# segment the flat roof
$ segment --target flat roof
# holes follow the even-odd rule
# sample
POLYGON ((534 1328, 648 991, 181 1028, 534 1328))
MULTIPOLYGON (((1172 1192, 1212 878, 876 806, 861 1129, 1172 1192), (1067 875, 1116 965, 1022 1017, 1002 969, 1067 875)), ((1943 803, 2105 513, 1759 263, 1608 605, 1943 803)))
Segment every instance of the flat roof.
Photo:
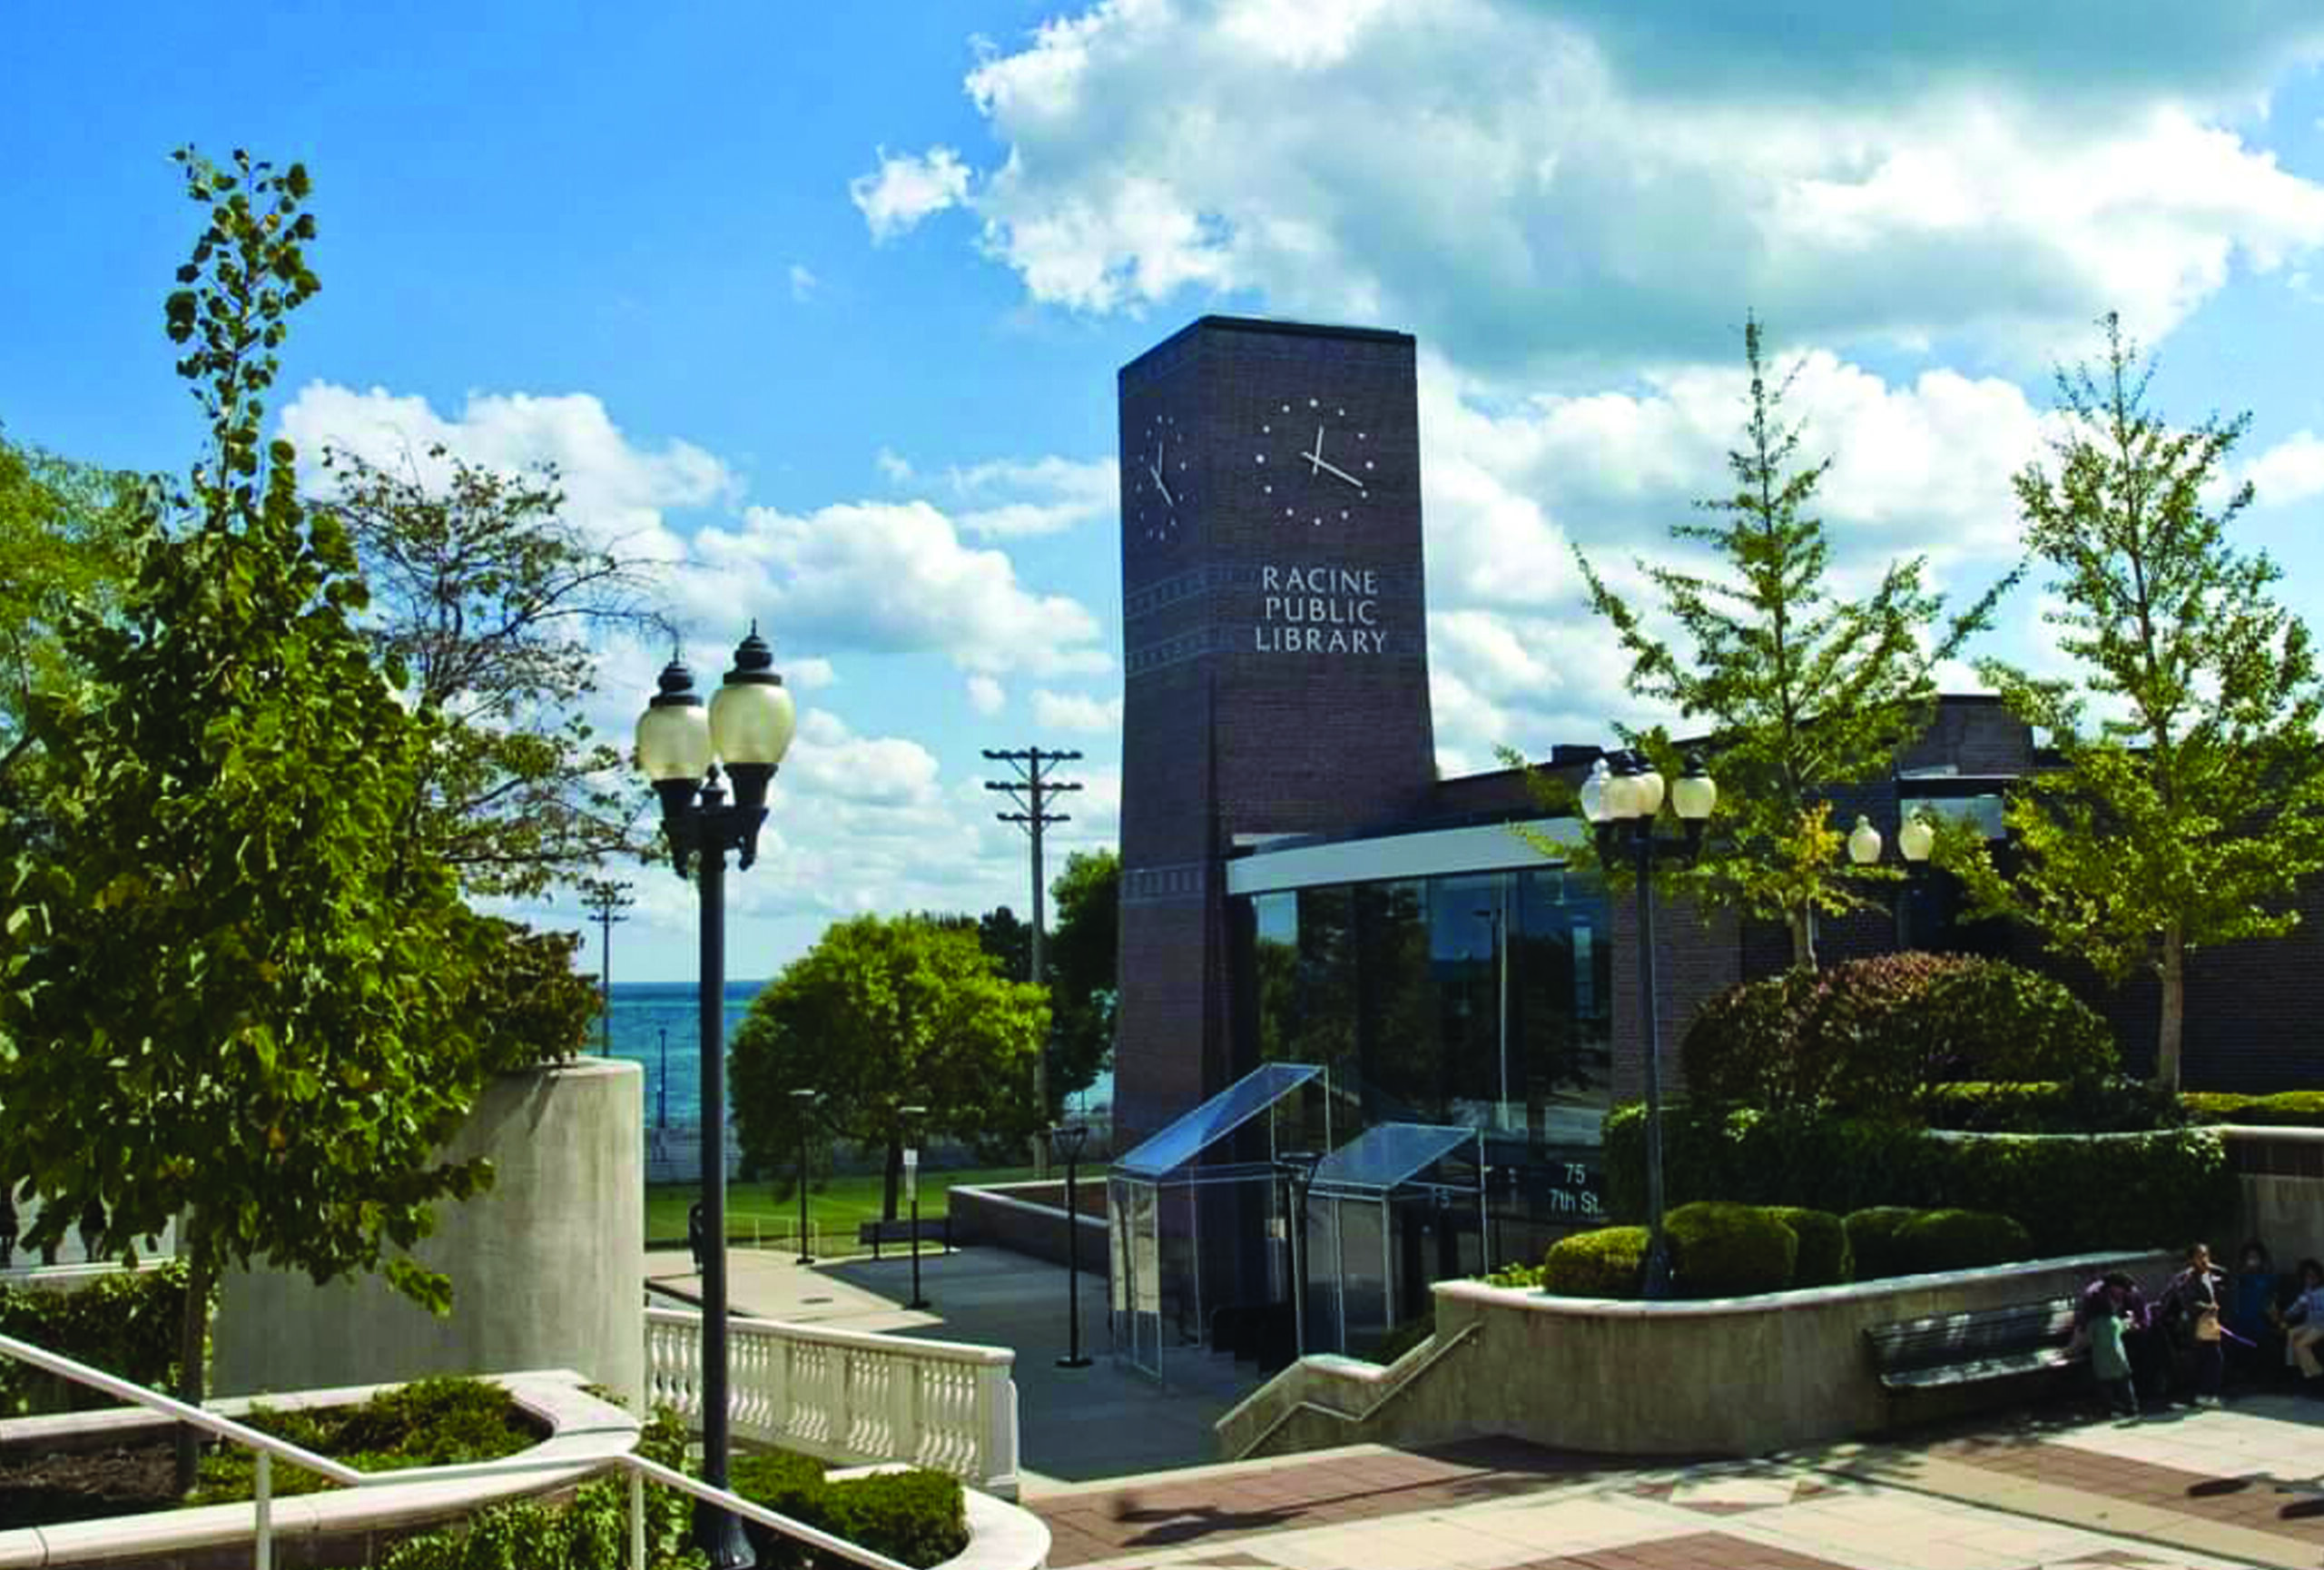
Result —
POLYGON ((1122 367, 1119 374, 1127 375, 1136 367, 1192 334, 1204 330, 1288 336, 1347 340, 1408 345, 1417 344, 1413 334, 1392 330, 1345 324, 1316 323, 1220 314, 1205 314, 1142 352, 1122 367))

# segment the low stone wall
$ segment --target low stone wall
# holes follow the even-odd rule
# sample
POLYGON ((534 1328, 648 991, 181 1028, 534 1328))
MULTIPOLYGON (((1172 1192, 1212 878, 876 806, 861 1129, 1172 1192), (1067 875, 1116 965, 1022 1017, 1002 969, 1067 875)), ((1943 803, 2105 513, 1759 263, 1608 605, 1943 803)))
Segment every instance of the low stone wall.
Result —
MULTIPOLYGON (((1958 1404, 1940 1394, 1894 1396, 1878 1384, 1862 1333, 1873 1325, 2070 1295, 2106 1269, 2126 1269, 2143 1281, 2160 1281, 2171 1269, 2169 1255, 2108 1253, 1728 1299, 1650 1303, 1562 1298, 1463 1281, 1435 1285, 1436 1333, 1388 1370, 1343 1358, 1310 1358, 1286 1370, 1217 1423, 1223 1454, 1230 1457, 1289 1453, 1358 1442, 1424 1443, 1483 1433, 1503 1433, 1561 1449, 1630 1456, 1748 1456, 1867 1433, 1946 1414, 1958 1404)), ((1990 1398, 1990 1393, 1964 1392, 1961 1403, 1990 1398)))
POLYGON ((2222 1263, 2231 1265, 2242 1242, 2254 1238, 2267 1245, 2279 1270, 2290 1270, 2303 1258, 2324 1258, 2324 1129, 2230 1126, 2221 1130, 2240 1189, 2238 1235, 2211 1240, 2214 1254, 2222 1263))
MULTIPOLYGON (((950 1190, 948 1201, 954 1241, 1000 1247, 1060 1266, 1068 1264, 1068 1220, 1062 1180, 975 1187, 956 1186, 950 1190)), ((1078 1261, 1080 1273, 1101 1276, 1106 1273, 1108 1233, 1104 1212, 1104 1183, 1102 1180, 1078 1183, 1078 1261)))
POLYGON ((503 1078, 488 1088, 446 1153, 452 1160, 487 1156, 497 1173, 493 1188, 467 1202, 437 1205, 437 1230, 412 1251, 419 1262, 449 1275, 455 1296, 451 1314, 439 1319, 370 1277, 316 1285, 306 1274, 263 1269, 227 1275, 213 1327, 214 1387, 222 1396, 535 1368, 570 1368, 635 1400, 644 1391, 643 1069, 635 1063, 586 1059, 503 1078))

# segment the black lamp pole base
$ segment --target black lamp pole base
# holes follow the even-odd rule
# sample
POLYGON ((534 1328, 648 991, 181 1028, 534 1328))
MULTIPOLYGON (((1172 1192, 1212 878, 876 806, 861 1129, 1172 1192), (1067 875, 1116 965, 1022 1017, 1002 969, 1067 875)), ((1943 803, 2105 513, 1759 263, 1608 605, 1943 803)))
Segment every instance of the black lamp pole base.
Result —
POLYGON ((694 1547, 704 1555, 712 1570, 755 1570, 757 1563, 741 1520, 724 1509, 707 1501, 696 1501, 693 1519, 692 1539, 694 1547))
POLYGON ((1055 1361, 1055 1366, 1060 1368, 1070 1369, 1085 1368, 1092 1366, 1092 1359, 1085 1356, 1060 1356, 1055 1361))

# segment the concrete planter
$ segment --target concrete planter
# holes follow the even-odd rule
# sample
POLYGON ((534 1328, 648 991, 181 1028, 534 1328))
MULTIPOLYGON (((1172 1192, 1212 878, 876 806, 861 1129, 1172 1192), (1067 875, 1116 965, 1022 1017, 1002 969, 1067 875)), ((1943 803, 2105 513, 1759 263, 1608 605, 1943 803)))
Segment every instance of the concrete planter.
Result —
MULTIPOLYGON (((460 1518, 488 1504, 567 1488, 601 1466, 606 1457, 633 1451, 639 1433, 636 1418, 581 1389, 582 1378, 567 1370, 505 1375, 497 1379, 523 1408, 549 1429, 549 1436, 520 1458, 573 1463, 521 1475, 376 1486, 278 1497, 273 1504, 276 1564, 286 1566, 367 1565, 399 1538, 460 1518)), ((0 1532, 0 1565, 117 1566, 155 1570, 208 1570, 251 1565, 255 1529, 253 1505, 228 1504, 0 1532)), ((145 1440, 174 1431, 168 1417, 140 1408, 0 1421, 0 1447, 45 1450, 145 1440)), ((379 1386, 298 1392, 268 1400, 278 1409, 359 1404, 379 1386)), ((251 1402, 228 1399, 210 1404, 223 1416, 243 1417, 251 1402)))
POLYGON ((485 1091, 468 1123, 447 1149, 451 1160, 487 1156, 497 1173, 493 1188, 468 1203, 438 1205, 436 1232, 413 1250, 416 1259, 451 1277, 456 1299, 449 1316, 437 1318, 371 1277, 317 1285, 304 1274, 263 1269, 227 1275, 213 1328, 213 1387, 226 1396, 544 1368, 571 1368, 638 1403, 644 1391, 643 1074, 639 1064, 586 1058, 504 1077, 485 1091))
MULTIPOLYGON (((1874 1325, 2071 1295, 2104 1269, 2122 1269, 2152 1282, 2172 1268, 2169 1255, 2105 1253, 1731 1298, 1651 1303, 1567 1298, 1459 1280, 1434 1286, 1436 1332, 1387 1369, 1339 1358, 1311 1358, 1291 1367, 1217 1422, 1222 1452, 1228 1458, 1304 1451, 1355 1442, 1426 1443, 1487 1432, 1511 1435, 1554 1448, 1620 1456, 1748 1456, 1868 1433, 1946 1414, 1952 1397, 1896 1396, 1881 1387, 1865 1347, 1864 1331, 1874 1325)), ((1990 1400, 1973 1389, 1960 1400, 1990 1400)))

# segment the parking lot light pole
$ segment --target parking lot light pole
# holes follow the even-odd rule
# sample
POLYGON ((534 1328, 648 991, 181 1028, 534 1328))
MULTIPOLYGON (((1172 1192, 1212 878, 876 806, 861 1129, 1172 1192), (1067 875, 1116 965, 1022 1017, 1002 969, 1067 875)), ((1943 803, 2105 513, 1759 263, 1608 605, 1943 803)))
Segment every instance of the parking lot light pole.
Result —
POLYGON ((811 1123, 819 1095, 814 1090, 797 1087, 791 1091, 799 1121, 799 1151, 797 1173, 800 1247, 796 1263, 806 1266, 814 1262, 809 1229, 809 1168, 811 1123))
POLYGON ((1092 1362, 1080 1350, 1078 1300, 1079 1220, 1078 1208, 1078 1164, 1089 1131, 1083 1125, 1052 1127, 1049 1131, 1050 1142, 1066 1167, 1067 1259, 1068 1274, 1068 1352, 1056 1360, 1058 1368, 1070 1369, 1087 1368, 1092 1362))
POLYGON ((931 1306, 923 1297, 921 1285, 919 1178, 920 1154, 919 1142, 921 1125, 929 1109, 921 1105, 906 1105, 898 1110, 905 1123, 908 1143, 904 1152, 904 1176, 909 1210, 911 1294, 906 1308, 916 1311, 924 1310, 931 1306))

